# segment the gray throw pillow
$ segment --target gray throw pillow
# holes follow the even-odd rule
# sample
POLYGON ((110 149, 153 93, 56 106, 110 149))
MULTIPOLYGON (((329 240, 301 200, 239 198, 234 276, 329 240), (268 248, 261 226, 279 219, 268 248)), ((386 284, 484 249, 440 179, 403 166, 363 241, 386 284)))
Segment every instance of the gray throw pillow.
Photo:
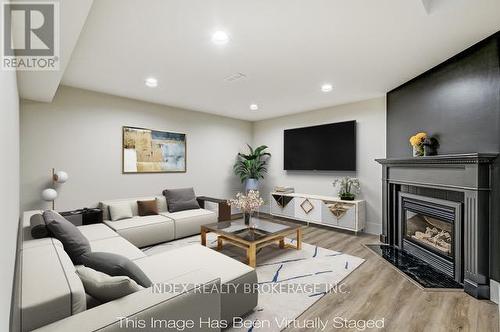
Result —
POLYGON ((169 212, 175 212, 194 209, 199 209, 200 207, 196 199, 196 196, 193 188, 184 188, 182 189, 167 189, 163 191, 163 194, 166 198, 169 212))
POLYGON ((127 276, 129 277, 140 285, 146 288, 151 286, 152 284, 150 280, 138 266, 129 259, 123 256, 116 254, 105 252, 91 252, 82 256, 81 264, 92 269, 96 270, 111 276, 127 276))
POLYGON ((90 244, 87 238, 82 234, 78 228, 58 213, 52 210, 48 210, 43 212, 43 217, 52 236, 62 242, 65 251, 71 259, 74 264, 80 264, 82 255, 86 254, 91 252, 90 244))

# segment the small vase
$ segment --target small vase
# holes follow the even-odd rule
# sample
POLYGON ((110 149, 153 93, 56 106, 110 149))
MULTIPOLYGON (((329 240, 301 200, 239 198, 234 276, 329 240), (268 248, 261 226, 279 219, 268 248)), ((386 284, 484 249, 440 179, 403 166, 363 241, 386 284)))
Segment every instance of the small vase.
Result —
POLYGON ((251 212, 244 212, 244 221, 245 225, 250 225, 252 214, 251 212))
POLYGON ((412 146, 413 150, 413 157, 420 157, 424 155, 424 150, 422 145, 412 146))

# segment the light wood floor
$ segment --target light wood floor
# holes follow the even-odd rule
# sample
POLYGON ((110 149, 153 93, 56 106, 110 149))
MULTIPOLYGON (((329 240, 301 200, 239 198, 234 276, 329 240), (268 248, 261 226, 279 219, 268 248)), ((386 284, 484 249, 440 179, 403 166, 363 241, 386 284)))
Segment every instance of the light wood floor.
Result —
MULTIPOLYGON (((451 291, 424 291, 420 289, 404 277, 387 263, 363 246, 364 243, 371 244, 379 242, 377 236, 362 234, 356 236, 350 233, 309 226, 304 231, 303 242, 361 257, 367 260, 344 280, 345 286, 349 293, 345 294, 333 293, 326 295, 298 317, 299 321, 319 318, 323 321, 331 322, 336 317, 342 317, 346 319, 364 320, 385 318, 385 328, 379 331, 424 331, 428 332, 457 331, 499 332, 499 315, 498 306, 489 301, 479 301, 463 292, 451 291)), ((347 329, 335 329, 331 326, 325 331, 356 331, 347 329)), ((303 329, 290 327, 284 331, 306 331, 303 329)), ((364 331, 378 331, 378 329, 367 329, 364 331)))

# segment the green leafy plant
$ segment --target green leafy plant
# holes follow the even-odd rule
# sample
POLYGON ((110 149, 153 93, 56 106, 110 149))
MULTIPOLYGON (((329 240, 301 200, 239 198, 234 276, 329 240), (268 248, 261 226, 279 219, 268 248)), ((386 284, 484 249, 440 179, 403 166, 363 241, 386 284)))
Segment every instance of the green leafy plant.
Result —
POLYGON ((235 174, 239 176, 242 182, 248 179, 259 179, 264 178, 263 174, 267 172, 267 166, 266 168, 267 159, 272 155, 264 150, 268 148, 265 144, 254 149, 249 145, 247 144, 250 153, 246 154, 238 153, 237 157, 237 161, 233 167, 235 174))

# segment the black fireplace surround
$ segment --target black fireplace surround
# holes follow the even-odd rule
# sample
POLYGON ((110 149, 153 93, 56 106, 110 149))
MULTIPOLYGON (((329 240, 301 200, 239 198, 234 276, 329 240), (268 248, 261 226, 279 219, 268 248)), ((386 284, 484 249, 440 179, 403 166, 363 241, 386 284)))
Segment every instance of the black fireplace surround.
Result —
POLYGON ((489 225, 491 213, 490 203, 492 190, 491 182, 492 176, 492 165, 498 154, 490 153, 473 153, 467 154, 432 156, 428 157, 376 159, 383 167, 383 227, 380 241, 414 256, 424 261, 463 285, 465 291, 476 298, 489 299, 489 225))

